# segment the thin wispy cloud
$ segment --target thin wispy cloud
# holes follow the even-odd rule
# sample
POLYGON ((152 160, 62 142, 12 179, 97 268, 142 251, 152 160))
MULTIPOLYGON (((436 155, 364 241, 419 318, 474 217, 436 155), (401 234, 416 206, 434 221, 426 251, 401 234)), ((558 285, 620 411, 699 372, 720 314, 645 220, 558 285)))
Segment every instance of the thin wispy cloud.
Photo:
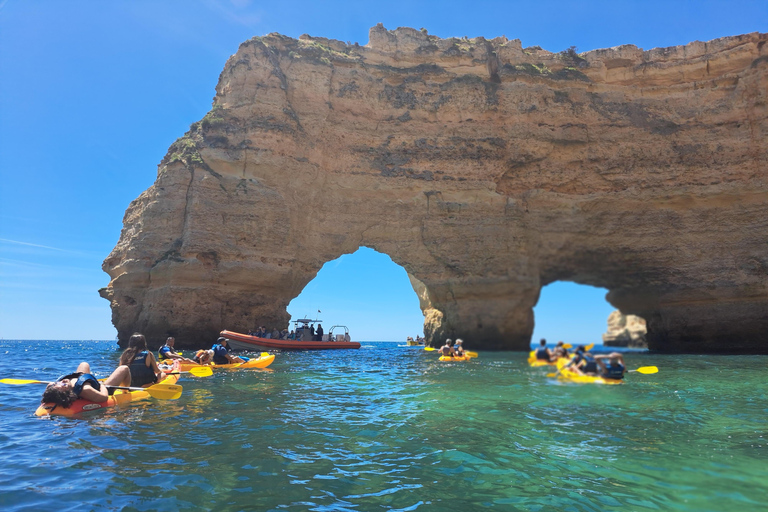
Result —
POLYGON ((226 21, 233 24, 239 24, 249 28, 255 28, 262 23, 263 16, 259 10, 251 9, 251 0, 230 0, 229 5, 225 2, 221 2, 217 0, 205 0, 204 3, 208 8, 217 13, 226 21))
POLYGON ((6 243, 23 246, 49 250, 71 254, 83 256, 89 256, 89 254, 81 251, 77 251, 38 244, 8 239, 0 238, 0 243, 6 243))

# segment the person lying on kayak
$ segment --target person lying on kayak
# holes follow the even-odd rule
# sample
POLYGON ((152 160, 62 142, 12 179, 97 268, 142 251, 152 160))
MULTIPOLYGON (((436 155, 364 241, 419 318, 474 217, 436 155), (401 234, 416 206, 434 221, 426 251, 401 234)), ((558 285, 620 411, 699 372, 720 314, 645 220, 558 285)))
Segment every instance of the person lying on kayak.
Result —
POLYGON ((69 408, 73 402, 79 398, 101 403, 106 401, 113 391, 109 386, 131 386, 131 378, 128 366, 121 365, 102 383, 92 374, 89 363, 83 362, 78 365, 76 372, 61 377, 54 383, 48 384, 42 396, 41 404, 54 403, 54 408, 60 406, 64 408, 69 408))
POLYGON ((462 339, 456 339, 455 343, 453 347, 455 353, 457 357, 462 357, 464 356, 463 341, 462 339))
POLYGON ((585 351, 585 347, 583 345, 579 345, 576 350, 574 356, 562 369, 568 368, 577 373, 583 375, 597 375, 598 371, 598 367, 594 357, 593 357, 591 353, 585 351))
POLYGON ((183 357, 182 355, 175 351, 174 347, 175 341, 175 337, 168 337, 165 343, 158 351, 159 359, 177 360, 189 363, 193 363, 196 361, 183 357))
POLYGON ((441 356, 451 357, 455 357, 456 353, 452 345, 452 341, 449 337, 443 346, 439 349, 441 356))
POLYGON ((599 373, 601 377, 611 379, 623 379, 626 369, 622 355, 617 352, 613 352, 608 355, 599 355, 594 358, 599 368, 599 373))
POLYGON ((221 337, 217 339, 217 343, 212 346, 213 356, 213 362, 218 365, 226 364, 243 363, 249 361, 250 358, 234 356, 228 353, 227 344, 228 339, 221 337))
POLYGON ((139 333, 134 333, 129 340, 128 348, 122 354, 120 358, 120 365, 124 365, 129 366, 132 386, 137 387, 145 387, 161 381, 165 378, 165 374, 158 368, 155 358, 152 352, 148 351, 145 337, 139 333))
POLYGON ((542 338, 540 341, 540 346, 535 352, 535 356, 537 360, 541 360, 550 362, 556 360, 556 359, 550 350, 546 346, 546 339, 542 338))

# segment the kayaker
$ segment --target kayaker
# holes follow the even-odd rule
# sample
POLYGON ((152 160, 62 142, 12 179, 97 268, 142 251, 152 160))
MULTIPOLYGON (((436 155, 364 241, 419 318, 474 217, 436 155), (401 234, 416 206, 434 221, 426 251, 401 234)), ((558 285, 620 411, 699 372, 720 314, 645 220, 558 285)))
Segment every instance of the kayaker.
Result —
POLYGON ((212 345, 213 357, 213 362, 218 365, 226 364, 243 363, 249 361, 250 358, 234 356, 228 353, 227 344, 227 339, 223 337, 219 337, 216 344, 212 345))
POLYGON ((447 338, 445 344, 439 349, 442 356, 451 357, 455 357, 456 353, 452 345, 452 340, 449 338, 447 338))
POLYGON ((535 352, 535 356, 537 360, 541 360, 550 362, 554 360, 554 357, 552 353, 546 346, 546 339, 542 338, 540 341, 540 346, 535 352))
POLYGON ((183 356, 175 351, 174 347, 175 341, 175 337, 168 337, 165 343, 158 351, 159 359, 177 360, 189 363, 194 363, 194 361, 183 356))
POLYGON ((599 373, 601 377, 611 379, 623 379, 626 372, 626 367, 623 360, 623 356, 617 352, 613 352, 607 355, 599 355, 594 358, 599 368, 599 373))
POLYGON ((555 361, 560 358, 566 358, 571 357, 564 345, 564 341, 558 341, 554 350, 553 358, 555 361))
POLYGON ((579 345, 577 348, 573 357, 562 369, 569 368, 577 373, 584 375, 597 375, 598 371, 598 367, 594 357, 590 353, 586 351, 584 345, 579 345))
POLYGON ((462 339, 456 339, 454 346, 454 351, 457 357, 462 357, 464 356, 463 341, 462 339))
POLYGON ((76 372, 61 377, 54 383, 48 384, 42 396, 41 403, 46 404, 51 403, 55 404, 52 410, 59 406, 69 408, 74 401, 80 398, 99 403, 105 402, 113 391, 109 386, 131 386, 131 378, 128 366, 121 365, 102 383, 92 374, 89 363, 83 362, 78 365, 76 372))
POLYGON ((148 351, 145 337, 139 333, 134 333, 129 340, 128 348, 122 354, 120 358, 120 364, 128 366, 130 371, 132 386, 137 387, 145 387, 161 381, 165 378, 165 374, 158 368, 156 360, 153 353, 148 351))
POLYGON ((196 355, 193 358, 193 362, 203 365, 206 365, 211 363, 213 359, 213 350, 208 350, 202 349, 197 351, 196 355))

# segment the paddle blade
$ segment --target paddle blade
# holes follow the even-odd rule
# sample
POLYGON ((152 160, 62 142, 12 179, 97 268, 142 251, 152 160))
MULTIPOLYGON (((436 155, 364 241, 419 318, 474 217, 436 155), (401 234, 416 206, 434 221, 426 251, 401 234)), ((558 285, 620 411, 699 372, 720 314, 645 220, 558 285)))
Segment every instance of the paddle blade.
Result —
POLYGON ((427 347, 425 346, 424 350, 427 351, 434 351, 438 349, 431 347, 427 347))
POLYGON ((570 349, 574 347, 570 344, 566 343, 567 344, 563 344, 563 348, 568 349, 570 349))
POLYGON ((182 394, 183 388, 178 385, 160 384, 156 384, 145 389, 153 398, 162 399, 174 400, 179 398, 182 394))
POLYGON ((210 376, 214 373, 210 367, 200 366, 202 367, 192 367, 188 372, 194 376, 201 377, 205 377, 210 376))
POLYGON ((645 367, 641 367, 635 370, 629 370, 645 374, 653 374, 658 373, 658 368, 655 366, 647 366, 645 367))
POLYGON ((14 385, 37 384, 49 384, 45 381, 34 380, 28 379, 18 379, 6 378, 4 379, 0 379, 0 383, 14 385))
POLYGON ((478 357, 478 353, 473 351, 465 351, 464 354, 468 356, 473 358, 477 358, 478 357))
POLYGON ((585 346, 585 351, 590 351, 593 347, 594 349, 595 344, 593 343, 585 346))

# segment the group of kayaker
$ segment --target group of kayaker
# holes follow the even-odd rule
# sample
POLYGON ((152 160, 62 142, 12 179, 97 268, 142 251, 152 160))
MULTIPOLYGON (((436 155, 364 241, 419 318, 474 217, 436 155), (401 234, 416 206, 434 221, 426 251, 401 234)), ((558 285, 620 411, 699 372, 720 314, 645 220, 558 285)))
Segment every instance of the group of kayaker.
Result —
POLYGON ((559 341, 553 351, 546 347, 546 339, 540 339, 540 346, 535 352, 535 358, 538 360, 543 360, 549 362, 555 362, 561 358, 568 358, 570 355, 563 341, 559 341))
MULTIPOLYGON (((100 403, 105 402, 114 391, 115 387, 148 387, 165 379, 165 373, 160 369, 153 353, 148 350, 145 336, 139 333, 134 333, 129 340, 128 346, 121 355, 118 368, 106 379, 101 382, 91 373, 90 364, 86 362, 80 363, 75 372, 61 377, 55 382, 48 385, 42 396, 42 403, 50 403, 67 408, 77 399, 81 398, 100 403)), ((174 349, 175 337, 168 337, 158 352, 159 360, 177 360, 181 362, 206 365, 212 363, 218 364, 245 363, 250 358, 234 356, 229 353, 226 339, 220 337, 211 349, 198 351, 193 359, 184 357, 174 349)))
POLYGON ((587 350, 584 345, 578 345, 572 356, 563 342, 559 341, 553 351, 546 347, 546 339, 540 339, 540 345, 535 352, 535 359, 554 363, 561 359, 568 359, 567 363, 559 365, 561 371, 567 369, 580 375, 595 376, 611 379, 623 379, 626 369, 622 355, 616 351, 606 355, 594 355, 587 350))
POLYGON ((50 403, 67 408, 76 400, 81 397, 94 402, 105 402, 117 386, 147 387, 164 379, 165 375, 158 365, 153 353, 148 350, 145 337, 139 333, 134 333, 129 340, 128 348, 121 354, 118 368, 106 379, 102 383, 92 374, 89 363, 82 361, 75 372, 61 377, 55 382, 47 385, 42 397, 42 403, 50 403))
POLYGON ((225 364, 242 363, 247 362, 250 358, 243 356, 234 356, 230 354, 227 345, 227 339, 222 337, 218 338, 216 343, 209 349, 204 349, 198 350, 192 360, 184 357, 174 349, 175 337, 168 337, 165 343, 158 351, 160 358, 164 360, 177 360, 189 363, 205 365, 213 363, 218 365, 225 364))
POLYGON ((464 357, 465 353, 464 352, 463 343, 463 339, 456 339, 455 342, 448 338, 443 346, 439 349, 441 356, 450 357, 464 357))

